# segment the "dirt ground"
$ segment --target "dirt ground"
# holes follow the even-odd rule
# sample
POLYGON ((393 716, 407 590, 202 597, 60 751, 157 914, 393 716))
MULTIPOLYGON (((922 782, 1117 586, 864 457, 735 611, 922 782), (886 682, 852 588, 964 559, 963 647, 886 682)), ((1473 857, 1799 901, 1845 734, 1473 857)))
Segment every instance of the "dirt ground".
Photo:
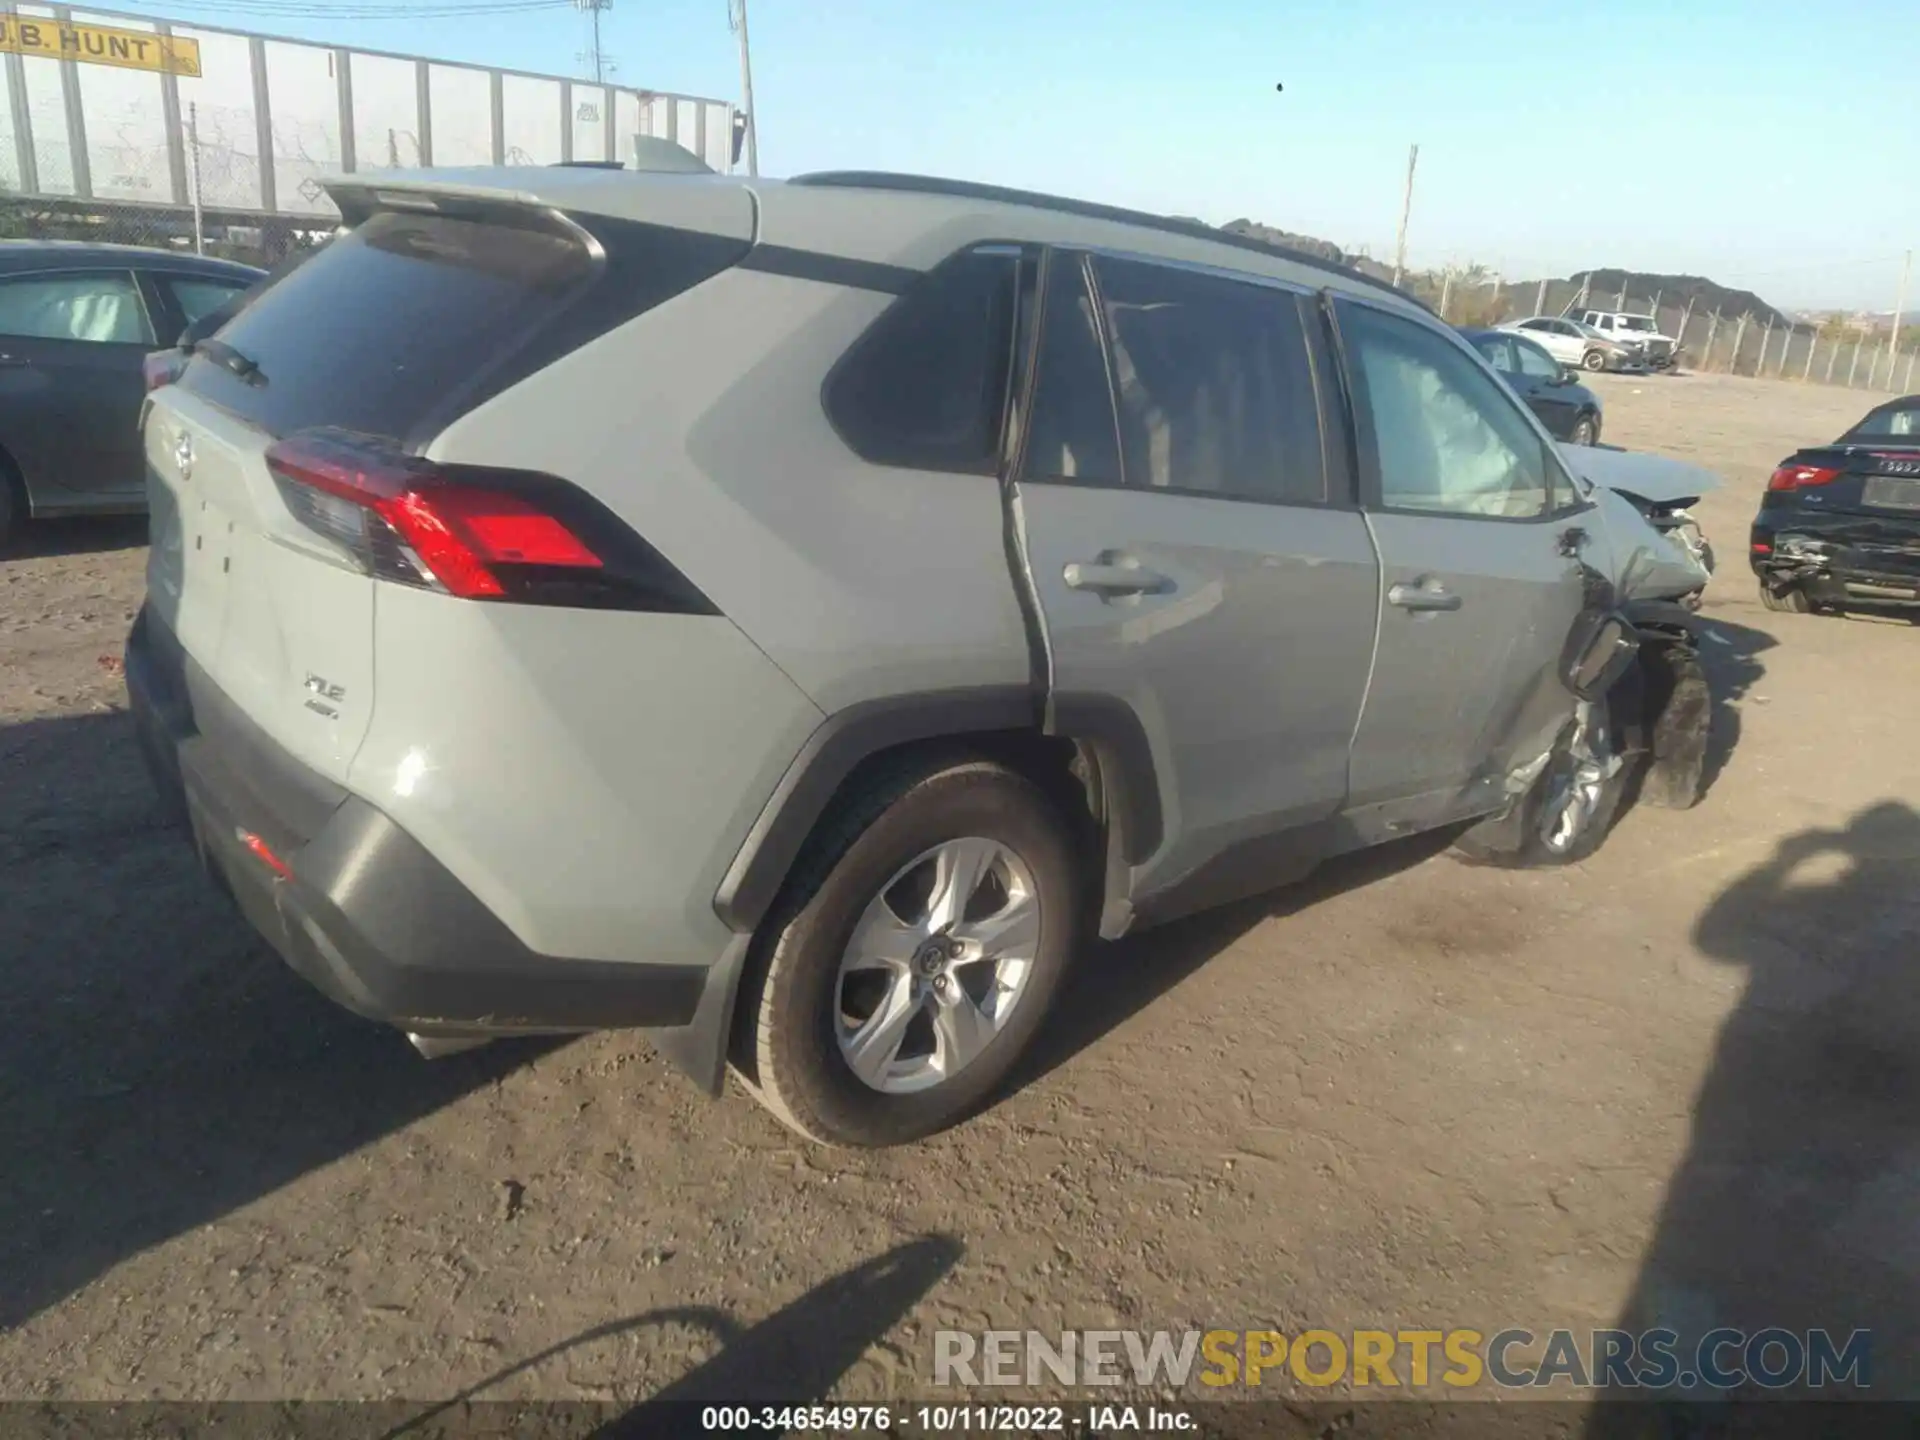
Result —
POLYGON ((1695 811, 1633 810, 1595 860, 1572 872, 1509 874, 1464 868, 1423 840, 1332 867, 1304 886, 1087 954, 1026 1082, 973 1124, 914 1150, 860 1156, 808 1149, 737 1092, 709 1103, 630 1035, 496 1047, 434 1063, 312 994, 257 944, 165 830, 135 752, 114 660, 142 586, 140 526, 59 526, 0 572, 0 1398, 641 1397, 699 1374, 714 1392, 889 1397, 926 1390, 936 1328, 1603 1327, 1617 1321, 1873 1329, 1875 1391, 1920 1391, 1920 630, 1905 623, 1764 613, 1742 560, 1746 524, 1766 472, 1797 443, 1833 435, 1874 397, 1794 384, 1691 376, 1602 380, 1609 440, 1715 465, 1730 483, 1702 509, 1725 562, 1708 600, 1723 769, 1695 811))

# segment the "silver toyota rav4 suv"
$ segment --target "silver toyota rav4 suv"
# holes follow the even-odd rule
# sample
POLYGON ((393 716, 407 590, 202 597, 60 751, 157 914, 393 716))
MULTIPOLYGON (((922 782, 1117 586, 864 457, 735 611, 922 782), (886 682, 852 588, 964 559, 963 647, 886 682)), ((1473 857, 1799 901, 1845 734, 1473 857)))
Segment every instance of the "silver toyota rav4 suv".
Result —
POLYGON ((405 1029, 427 1054, 493 1035, 636 1026, 712 1092, 730 1065, 780 1119, 823 1142, 878 1146, 926 1136, 989 1099, 1039 1029, 1076 948, 1294 879, 1326 856, 1442 825, 1481 861, 1564 863, 1598 843, 1628 786, 1685 804, 1696 782, 1708 699, 1682 609, 1664 603, 1704 578, 1619 495, 1588 482, 1466 344, 1415 302, 1356 273, 1189 223, 953 181, 839 172, 774 183, 701 175, 528 168, 350 177, 332 186, 341 232, 262 290, 150 398, 143 426, 153 514, 147 600, 128 643, 127 678, 143 747, 211 873, 290 965, 347 1008, 405 1029))

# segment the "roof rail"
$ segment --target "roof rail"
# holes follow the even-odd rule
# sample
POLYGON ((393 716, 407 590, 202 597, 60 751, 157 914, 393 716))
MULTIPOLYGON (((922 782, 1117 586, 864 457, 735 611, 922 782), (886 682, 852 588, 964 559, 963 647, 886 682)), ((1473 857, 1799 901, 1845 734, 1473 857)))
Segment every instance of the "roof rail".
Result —
POLYGON ((1239 235, 1195 221, 1157 215, 1098 203, 969 181, 881 171, 827 171, 792 177, 789 184, 826 188, 856 188, 957 197, 1050 210, 1091 219, 1106 220, 1196 238, 1272 256, 1338 275, 1395 295, 1427 310, 1420 299, 1356 268, 1250 236, 1239 235))

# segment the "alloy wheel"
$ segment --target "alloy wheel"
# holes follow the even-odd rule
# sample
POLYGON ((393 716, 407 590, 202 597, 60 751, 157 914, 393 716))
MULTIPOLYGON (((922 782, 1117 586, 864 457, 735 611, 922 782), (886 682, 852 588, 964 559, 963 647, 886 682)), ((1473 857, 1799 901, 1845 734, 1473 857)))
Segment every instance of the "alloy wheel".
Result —
POLYGON ((1624 763, 1613 751, 1604 704, 1582 703, 1565 757, 1548 774, 1548 788, 1538 815, 1539 834, 1548 851, 1563 855, 1581 840, 1601 812, 1606 787, 1624 763))
POLYGON ((840 1052, 856 1076, 870 1088, 889 1094, 913 1093, 938 1085, 968 1067, 1002 1029, 1025 993, 1039 947, 1042 919, 1038 888, 1029 867, 1005 844, 978 836, 952 839, 923 852, 894 874, 866 906, 843 953, 834 994, 834 1028, 840 1052))

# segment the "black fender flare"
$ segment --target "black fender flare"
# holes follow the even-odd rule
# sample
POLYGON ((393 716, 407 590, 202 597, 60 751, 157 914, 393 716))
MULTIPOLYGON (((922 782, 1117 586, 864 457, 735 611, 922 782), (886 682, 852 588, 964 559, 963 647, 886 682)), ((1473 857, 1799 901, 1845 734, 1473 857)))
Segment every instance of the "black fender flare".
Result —
POLYGON ((831 715, 819 725, 794 758, 748 832, 714 895, 714 912, 735 933, 752 933, 770 909, 804 844, 849 775, 872 757, 911 743, 1015 733, 1050 734, 1093 748, 1103 789, 1100 808, 1126 861, 1137 862, 1159 846, 1163 824, 1158 777, 1144 725, 1126 701, 1106 695, 1055 696, 1052 723, 1043 725, 1043 706, 1028 685, 1007 685, 908 694, 865 701, 831 715))
POLYGON ((1108 913, 1116 914, 1119 934, 1130 920, 1125 871, 1126 860, 1147 855, 1160 843, 1162 820, 1158 779, 1145 729, 1131 705, 1112 696, 1056 697, 1054 724, 1046 724, 1045 706, 1029 684, 936 691, 880 698, 850 706, 824 719, 797 753, 753 823, 714 895, 713 911, 734 935, 708 972, 690 1023, 647 1031, 653 1046, 715 1096, 723 1086, 737 990, 759 928, 776 901, 799 854, 846 781, 862 764, 885 752, 920 742, 987 740, 1012 736, 1065 738, 1092 751, 1100 811, 1107 833, 1102 933, 1108 929, 1108 913))

